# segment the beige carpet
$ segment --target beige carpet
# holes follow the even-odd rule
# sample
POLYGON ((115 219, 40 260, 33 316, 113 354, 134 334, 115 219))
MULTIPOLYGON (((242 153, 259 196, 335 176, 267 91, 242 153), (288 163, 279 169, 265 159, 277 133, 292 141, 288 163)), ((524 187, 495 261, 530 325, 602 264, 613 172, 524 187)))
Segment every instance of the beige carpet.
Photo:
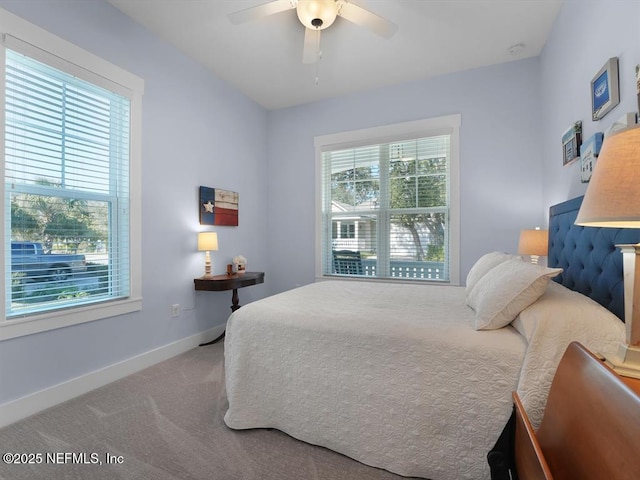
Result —
POLYGON ((221 343, 198 348, 38 414, 0 430, 0 452, 28 454, 22 458, 35 463, 11 465, 0 463, 0 480, 119 479, 187 480, 191 479, 268 480, 396 480, 404 478, 379 469, 368 467, 334 452, 298 441, 276 430, 233 431, 224 425, 223 416, 227 406, 224 384, 223 347, 221 343), (107 455, 114 460, 108 464, 107 455))

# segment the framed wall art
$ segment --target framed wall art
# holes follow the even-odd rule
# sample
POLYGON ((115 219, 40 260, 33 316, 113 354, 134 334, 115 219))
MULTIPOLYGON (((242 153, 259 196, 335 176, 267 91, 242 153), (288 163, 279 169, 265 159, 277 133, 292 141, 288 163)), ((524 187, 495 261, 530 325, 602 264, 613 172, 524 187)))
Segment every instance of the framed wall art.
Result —
POLYGON ((591 84, 592 116, 592 120, 596 121, 602 118, 620 102, 619 93, 618 57, 611 57, 592 79, 591 84))
POLYGON ((222 189, 200 186, 199 191, 199 205, 200 225, 206 225, 229 226, 238 226, 238 215, 239 211, 238 204, 239 197, 238 193, 222 189))
POLYGON ((605 130, 604 135, 605 138, 610 135, 618 131, 634 126, 637 122, 637 116, 635 112, 629 112, 618 119, 609 127, 605 130))
POLYGON ((602 143, 604 136, 602 132, 597 132, 584 142, 580 148, 581 168, 581 183, 588 183, 592 175, 595 165, 602 143))
POLYGON ((638 112, 640 115, 640 64, 636 65, 635 69, 636 77, 636 88, 638 107, 638 112))
POLYGON ((582 130, 582 121, 577 121, 562 135, 563 155, 563 166, 569 165, 578 159, 580 155, 580 149, 582 130))

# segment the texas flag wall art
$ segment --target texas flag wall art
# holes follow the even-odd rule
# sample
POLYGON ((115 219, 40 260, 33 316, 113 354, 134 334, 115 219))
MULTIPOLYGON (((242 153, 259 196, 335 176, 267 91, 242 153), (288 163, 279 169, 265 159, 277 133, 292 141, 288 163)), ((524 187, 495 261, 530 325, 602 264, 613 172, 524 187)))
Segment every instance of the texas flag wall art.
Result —
POLYGON ((229 226, 238 226, 238 193, 222 189, 200 186, 199 191, 199 201, 200 225, 206 225, 229 226))

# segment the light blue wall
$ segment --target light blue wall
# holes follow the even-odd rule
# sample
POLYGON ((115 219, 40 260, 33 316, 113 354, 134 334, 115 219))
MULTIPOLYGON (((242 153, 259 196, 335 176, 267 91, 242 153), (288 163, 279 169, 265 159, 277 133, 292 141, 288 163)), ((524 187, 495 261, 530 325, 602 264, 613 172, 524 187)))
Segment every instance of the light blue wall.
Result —
POLYGON ((560 12, 541 56, 541 85, 543 112, 542 119, 543 137, 542 148, 543 166, 543 199, 544 207, 584 194, 587 184, 581 184, 579 161, 563 168, 561 141, 562 133, 577 120, 583 121, 583 134, 585 139, 597 132, 603 132, 616 120, 628 112, 638 112, 635 79, 635 66, 640 63, 640 1, 634 0, 567 0, 560 12), (599 121, 591 121, 590 81, 610 57, 619 57, 620 91, 620 104, 599 121))
MULTIPOLYGON (((202 185, 240 191, 240 227, 218 227, 220 251, 212 252, 215 273, 221 273, 234 255, 241 253, 248 257, 250 269, 267 270, 266 237, 267 233, 266 182, 267 113, 264 109, 215 77, 172 47, 160 41, 103 0, 73 0, 3 1, 1 7, 130 71, 145 80, 143 103, 143 209, 142 242, 143 308, 141 312, 0 342, 0 404, 118 362, 224 323, 230 312, 231 292, 195 294, 192 279, 203 274, 204 254, 196 251, 196 233, 198 229, 198 187, 202 185), (181 304, 182 312, 178 318, 171 318, 170 305, 181 304)), ((242 303, 266 296, 266 284, 245 289, 241 293, 242 303)))
POLYGON ((539 62, 536 58, 459 73, 302 106, 269 112, 269 225, 270 281, 272 291, 281 291, 313 281, 315 273, 314 136, 457 113, 463 115, 460 133, 461 183, 461 281, 465 279, 469 269, 480 255, 492 250, 516 251, 520 229, 538 226, 543 222, 541 189, 542 177, 540 142, 542 131, 539 86, 539 62))

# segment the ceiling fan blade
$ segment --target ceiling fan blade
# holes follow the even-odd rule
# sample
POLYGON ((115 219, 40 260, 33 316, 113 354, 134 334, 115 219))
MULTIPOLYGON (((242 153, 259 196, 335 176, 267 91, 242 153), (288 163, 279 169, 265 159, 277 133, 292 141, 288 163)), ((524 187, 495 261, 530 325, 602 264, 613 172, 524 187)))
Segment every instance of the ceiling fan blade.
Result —
POLYGON ((347 20, 355 24, 369 29, 375 33, 383 37, 388 38, 392 37, 398 29, 397 25, 365 9, 347 1, 338 1, 338 15, 347 20))
POLYGON ((305 31, 304 43, 303 52, 303 63, 307 64, 314 63, 318 61, 319 49, 319 45, 321 30, 315 29, 306 28, 305 31))
POLYGON ((292 9, 296 8, 297 0, 276 0, 260 5, 235 12, 228 15, 230 22, 234 24, 239 24, 262 18, 268 16, 292 9))

